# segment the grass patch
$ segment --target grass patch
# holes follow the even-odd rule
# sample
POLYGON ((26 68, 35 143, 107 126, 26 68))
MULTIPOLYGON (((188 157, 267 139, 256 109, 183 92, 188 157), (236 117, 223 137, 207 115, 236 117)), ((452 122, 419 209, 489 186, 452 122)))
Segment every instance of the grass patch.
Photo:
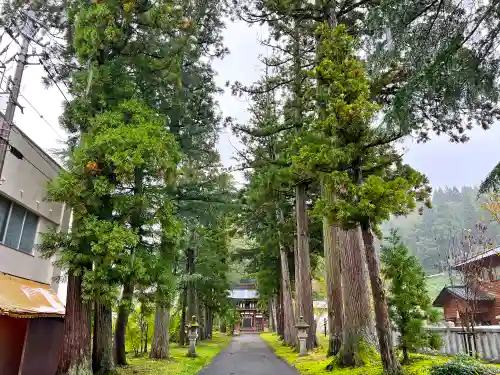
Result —
POLYGON ((198 358, 189 358, 186 356, 187 352, 187 347, 181 347, 176 344, 172 344, 170 356, 174 358, 172 361, 162 361, 152 360, 148 358, 128 358, 129 366, 118 369, 118 375, 195 375, 203 368, 208 365, 211 361, 221 350, 225 348, 232 338, 215 333, 212 339, 200 342, 197 346, 198 358))
MULTIPOLYGON (((308 357, 298 357, 298 354, 291 348, 282 345, 275 333, 264 333, 260 336, 267 342, 277 355, 285 360, 298 370, 300 374, 307 375, 377 375, 384 374, 380 362, 358 368, 351 369, 347 368, 335 368, 331 371, 325 370, 326 366, 332 362, 326 356, 328 341, 324 336, 319 336, 320 346, 309 353, 308 357)), ((411 355, 411 364, 404 367, 408 375, 427 375, 432 366, 438 364, 443 364, 451 359, 448 357, 441 356, 411 355)))

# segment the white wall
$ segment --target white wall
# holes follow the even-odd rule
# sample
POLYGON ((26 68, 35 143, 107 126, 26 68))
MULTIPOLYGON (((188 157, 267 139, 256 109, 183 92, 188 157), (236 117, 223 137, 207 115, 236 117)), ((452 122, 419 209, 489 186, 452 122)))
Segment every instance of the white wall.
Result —
MULTIPOLYGON (((47 202, 47 185, 50 179, 57 177, 60 170, 59 166, 30 140, 18 129, 14 127, 10 135, 9 143, 23 154, 24 159, 20 160, 7 151, 4 166, 0 180, 0 193, 19 204, 25 207, 40 216, 35 244, 40 242, 41 238, 39 233, 55 226, 63 231, 67 231, 70 223, 70 211, 63 204, 47 202)), ((35 249, 33 255, 12 249, 0 244, 0 272, 6 273, 44 283, 49 284, 57 291, 57 284, 52 283, 52 278, 61 272, 52 266, 52 261, 40 258, 39 254, 35 249)))
MULTIPOLYGON (((475 347, 474 342, 471 337, 473 350, 479 357, 485 361, 499 363, 500 361, 500 326, 476 326, 475 331, 476 340, 477 347, 475 347)), ((444 344, 440 351, 440 354, 447 355, 467 354, 464 340, 463 329, 462 327, 426 327, 426 329, 438 334, 442 337, 444 344)))

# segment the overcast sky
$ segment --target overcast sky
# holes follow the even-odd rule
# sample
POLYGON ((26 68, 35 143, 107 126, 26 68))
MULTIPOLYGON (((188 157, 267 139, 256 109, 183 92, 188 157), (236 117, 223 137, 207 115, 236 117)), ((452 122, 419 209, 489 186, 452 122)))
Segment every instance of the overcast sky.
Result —
MULTIPOLYGON (((500 146, 498 142, 500 134, 500 125, 488 131, 476 129, 470 133, 471 140, 467 143, 458 145, 449 143, 445 137, 436 137, 426 144, 412 144, 405 158, 407 162, 418 170, 425 173, 434 187, 473 185, 478 184, 500 159, 500 146)), ((20 110, 16 110, 15 121, 18 126, 45 150, 49 151, 56 148, 60 148, 65 134, 58 124, 58 118, 61 113, 61 105, 64 99, 62 95, 56 87, 45 89, 40 81, 44 70, 39 66, 30 64, 26 69, 22 84, 21 94, 37 109, 35 111, 22 96, 19 101, 24 107, 24 115, 20 110), (39 114, 43 116, 47 122, 42 119, 39 114)), ((259 46, 258 40, 264 33, 259 27, 249 27, 241 23, 229 23, 225 32, 225 42, 231 53, 224 60, 215 62, 215 68, 218 73, 217 82, 222 88, 225 82, 238 80, 244 83, 250 83, 259 78, 261 71, 259 55, 266 52, 259 46)), ((248 119, 247 109, 248 105, 247 99, 234 97, 227 88, 225 94, 218 99, 224 116, 231 116, 241 123, 248 119)), ((232 158, 235 154, 235 148, 239 149, 244 148, 231 133, 229 128, 220 134, 219 150, 224 164, 229 167, 233 162, 232 158)), ((2 98, 5 103, 6 96, 0 96, 0 109, 2 109, 2 98)), ((15 46, 8 51, 12 54, 15 50, 15 46)), ((12 73, 13 67, 7 73, 12 73)))

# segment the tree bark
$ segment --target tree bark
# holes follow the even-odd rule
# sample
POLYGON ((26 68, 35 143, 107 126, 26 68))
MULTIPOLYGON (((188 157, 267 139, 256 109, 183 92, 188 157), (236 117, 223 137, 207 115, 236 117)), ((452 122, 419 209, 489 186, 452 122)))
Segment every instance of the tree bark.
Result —
POLYGON ((148 338, 149 340, 148 334, 149 326, 147 322, 146 321, 145 325, 144 346, 144 354, 148 353, 148 338))
POLYGON ((361 227, 367 262, 374 304, 376 328, 378 337, 380 354, 385 373, 391 375, 402 374, 402 369, 398 360, 395 354, 392 338, 390 322, 384 286, 380 276, 380 270, 378 258, 375 249, 373 236, 369 222, 363 222, 361 227))
POLYGON ((302 304, 299 302, 300 300, 299 296, 303 295, 302 294, 300 288, 301 284, 300 279, 300 275, 298 247, 298 242, 296 237, 294 240, 294 259, 295 281, 295 315, 296 317, 303 316, 302 304))
MULTIPOLYGON (((329 343, 327 355, 329 356, 336 355, 340 350, 342 341, 343 323, 343 303, 342 288, 341 265, 341 244, 340 237, 344 236, 344 233, 339 233, 341 230, 335 225, 331 225, 327 217, 323 217, 323 231, 324 253, 326 276, 327 307, 329 343)), ((332 193, 324 189, 324 195, 327 200, 333 199, 332 193)))
POLYGON ((198 320, 198 324, 201 326, 198 329, 198 340, 200 341, 205 340, 205 309, 202 303, 200 303, 200 299, 198 295, 198 293, 196 293, 196 316, 198 320))
MULTIPOLYGON (((284 246, 282 237, 280 234, 280 256, 281 276, 283 307, 283 338, 285 345, 291 346, 295 346, 297 342, 294 314, 293 307, 292 293, 289 270, 288 259, 288 255, 284 246)), ((278 208, 278 219, 281 226, 284 222, 284 218, 282 210, 278 208)))
MULTIPOLYGON (((159 304, 157 304, 155 313, 153 338, 152 340, 150 356, 151 359, 169 359, 170 349, 169 337, 170 315, 170 309, 159 304)), ((181 331, 184 329, 181 327, 181 331)))
POLYGON ((277 333, 281 340, 285 339, 284 338, 284 326, 283 305, 283 285, 281 275, 281 271, 280 273, 280 288, 277 300, 278 301, 277 306, 277 333))
MULTIPOLYGON (((191 321, 193 315, 197 315, 196 300, 196 295, 195 288, 193 280, 189 279, 187 285, 187 316, 186 323, 191 321)), ((188 273, 190 276, 194 274, 194 249, 187 249, 187 261, 188 273)))
POLYGON ((81 276, 76 276, 69 273, 68 276, 67 295, 66 310, 64 324, 63 342, 59 358, 56 375, 91 375, 91 354, 90 350, 91 342, 91 332, 90 315, 91 307, 90 303, 82 301, 82 280, 81 276))
POLYGON ((181 317, 180 326, 179 341, 179 345, 183 347, 186 343, 185 325, 187 324, 186 321, 186 311, 187 291, 187 287, 184 287, 183 290, 181 298, 181 317))
POLYGON ((115 358, 117 366, 123 366, 127 365, 125 342, 126 332, 126 328, 130 312, 130 306, 132 302, 134 287, 132 283, 128 281, 124 286, 122 297, 120 304, 117 318, 116 322, 115 333, 115 358))
POLYGON ((312 294, 312 286, 311 277, 312 275, 310 263, 309 237, 308 228, 308 219, 306 203, 306 189, 303 183, 296 186, 296 202, 297 240, 300 285, 299 289, 301 294, 298 298, 301 306, 300 310, 304 319, 310 326, 308 330, 307 346, 308 350, 314 348, 316 341, 316 333, 314 329, 314 318, 312 294))
POLYGON ((211 310, 207 306, 206 313, 206 323, 207 327, 206 332, 206 337, 210 339, 213 335, 213 314, 211 310))
POLYGON ((344 316, 342 346, 340 352, 340 361, 342 365, 355 367, 364 365, 360 351, 365 349, 365 345, 370 342, 371 328, 371 313, 369 296, 368 281, 364 264, 363 247, 361 240, 360 227, 347 231, 343 248, 341 251, 342 278, 344 305, 344 316))
POLYGON ((292 346, 296 346, 296 332, 292 298, 291 293, 291 289, 288 265, 288 258, 285 249, 280 245, 281 271, 281 278, 283 294, 283 337, 285 345, 292 346))
POLYGON ((103 375, 111 373, 114 371, 112 329, 112 310, 107 306, 98 302, 94 302, 94 329, 92 353, 92 367, 94 375, 103 375))
POLYGON ((274 303, 274 298, 270 297, 269 300, 268 305, 269 303, 269 327, 272 332, 276 332, 277 331, 276 326, 276 313, 274 303))
POLYGON ((403 356, 402 363, 406 365, 410 363, 409 361, 408 350, 406 346, 403 346, 402 349, 403 356))

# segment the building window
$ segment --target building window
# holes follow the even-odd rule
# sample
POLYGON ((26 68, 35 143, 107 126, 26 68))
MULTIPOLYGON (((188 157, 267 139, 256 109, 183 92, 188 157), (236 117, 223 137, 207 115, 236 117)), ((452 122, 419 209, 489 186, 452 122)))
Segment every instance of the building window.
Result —
POLYGON ((2 196, 0 196, 0 242, 11 248, 20 250, 27 253, 32 254, 38 225, 39 217, 35 214, 2 196))

